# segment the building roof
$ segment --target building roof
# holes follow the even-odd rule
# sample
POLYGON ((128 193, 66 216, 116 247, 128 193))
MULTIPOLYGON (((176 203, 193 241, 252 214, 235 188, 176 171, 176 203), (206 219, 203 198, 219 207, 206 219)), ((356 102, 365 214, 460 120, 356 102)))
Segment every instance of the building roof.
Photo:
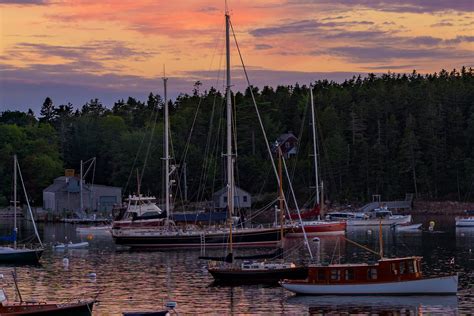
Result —
POLYGON ((277 139, 278 144, 281 144, 285 142, 289 139, 291 138, 295 138, 297 141, 298 139, 292 132, 288 132, 288 133, 281 134, 277 139))
MULTIPOLYGON (((223 187, 223 188, 217 191, 212 195, 214 196, 220 196, 227 193, 227 187, 223 187)), ((235 190, 237 194, 242 193, 249 195, 251 194, 244 190, 239 187, 235 186, 235 190)))
MULTIPOLYGON (((71 177, 61 176, 56 178, 55 178, 53 183, 43 190, 43 192, 65 192, 67 191, 68 183, 67 181, 71 178, 80 179, 77 177, 71 177)), ((106 188, 121 189, 120 187, 116 187, 97 184, 93 184, 93 185, 85 183, 84 182, 83 189, 85 191, 91 191, 92 186, 93 187, 99 187, 106 188)))

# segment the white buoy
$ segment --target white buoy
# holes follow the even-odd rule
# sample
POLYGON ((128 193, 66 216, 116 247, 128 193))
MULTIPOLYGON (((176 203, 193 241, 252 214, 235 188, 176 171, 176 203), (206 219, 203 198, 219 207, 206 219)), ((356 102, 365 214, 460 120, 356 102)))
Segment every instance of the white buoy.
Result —
POLYGON ((97 274, 96 276, 96 273, 92 272, 87 275, 91 278, 96 278, 97 274))
POLYGON ((368 229, 370 230, 367 230, 367 234, 371 235, 372 234, 372 230, 368 229))
POLYGON ((67 268, 69 265, 69 259, 65 257, 64 259, 63 257, 62 263, 63 261, 63 266, 67 268))

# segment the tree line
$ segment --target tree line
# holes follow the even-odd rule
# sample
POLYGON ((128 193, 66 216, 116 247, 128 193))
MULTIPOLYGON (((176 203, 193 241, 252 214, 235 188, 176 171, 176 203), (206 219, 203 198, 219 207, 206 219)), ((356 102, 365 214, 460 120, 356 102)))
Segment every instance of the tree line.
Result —
MULTIPOLYGON (((326 199, 340 203, 370 200, 373 194, 380 194, 385 199, 403 198, 405 193, 413 193, 420 199, 474 201, 474 80, 472 67, 423 75, 417 73, 405 74, 392 73, 354 77, 341 83, 324 80, 317 81, 312 84, 317 124, 319 169, 326 199)), ((0 205, 7 205, 12 197, 12 155, 18 155, 30 197, 36 205, 42 205, 42 191, 68 168, 79 170, 80 161, 96 156, 95 183, 122 187, 124 195, 137 192, 137 176, 140 180, 142 193, 163 196, 163 98, 158 94, 150 93, 146 102, 131 98, 119 100, 110 106, 104 106, 99 99, 92 99, 80 108, 67 104, 55 105, 51 98, 45 98, 38 117, 33 112, 5 111, 0 114, 0 205)), ((274 142, 280 134, 292 131, 299 139, 298 155, 286 161, 296 194, 301 203, 311 199, 315 186, 308 86, 296 84, 289 86, 250 88, 232 95, 235 115, 236 173, 237 185, 256 196, 274 196, 277 187, 251 96, 253 92, 270 142, 274 142)), ((211 198, 213 193, 225 185, 225 102, 223 93, 213 88, 201 92, 201 84, 196 82, 192 95, 182 94, 168 104, 170 108, 172 156, 176 169, 173 174, 173 198, 184 201, 185 181, 188 201, 200 201, 211 198)))

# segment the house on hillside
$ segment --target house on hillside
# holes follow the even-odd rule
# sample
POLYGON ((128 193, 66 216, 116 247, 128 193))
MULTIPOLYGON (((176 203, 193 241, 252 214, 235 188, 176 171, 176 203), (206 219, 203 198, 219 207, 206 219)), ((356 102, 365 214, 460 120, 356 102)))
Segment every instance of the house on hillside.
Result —
MULTIPOLYGON (((251 194, 238 187, 235 187, 234 198, 234 208, 251 208, 251 194)), ((225 187, 215 192, 213 195, 214 209, 225 209, 227 206, 227 187, 225 187)))
POLYGON ((272 147, 272 152, 277 155, 277 146, 280 146, 284 157, 286 159, 296 156, 298 147, 298 140, 296 136, 291 132, 289 132, 280 135, 272 147))
MULTIPOLYGON (((43 190, 43 209, 56 213, 59 213, 67 211, 80 212, 80 181, 79 177, 71 176, 62 176, 55 179, 52 184, 43 190)), ((111 212, 114 204, 121 204, 121 188, 94 184, 88 184, 83 182, 82 196, 83 210, 106 212, 111 212)))

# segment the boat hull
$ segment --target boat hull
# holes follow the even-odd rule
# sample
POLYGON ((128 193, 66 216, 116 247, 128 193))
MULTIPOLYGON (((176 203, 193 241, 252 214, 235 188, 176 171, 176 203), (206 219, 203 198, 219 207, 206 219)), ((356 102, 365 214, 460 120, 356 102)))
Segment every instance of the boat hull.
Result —
POLYGON ((395 230, 398 232, 409 231, 419 231, 421 228, 422 224, 414 224, 412 225, 399 225, 395 226, 395 230))
POLYGON ((456 227, 474 227, 474 217, 472 218, 457 218, 456 221, 456 227))
POLYGON ((1 251, 0 247, 0 264, 38 264, 40 259, 44 249, 16 249, 13 251, 1 251))
POLYGON ((5 306, 0 306, 0 315, 5 316, 33 315, 43 316, 88 316, 92 315, 92 312, 94 301, 88 301, 86 302, 82 302, 67 304, 59 304, 37 303, 32 304, 26 303, 19 303, 9 304, 5 306))
POLYGON ((283 279, 303 279, 307 277, 308 273, 308 268, 304 267, 296 267, 294 268, 271 269, 263 270, 250 270, 209 268, 208 270, 214 278, 217 283, 242 284, 258 284, 262 283, 269 284, 276 284, 283 279))
MULTIPOLYGON (((336 235, 345 234, 346 226, 346 222, 342 221, 327 222, 323 221, 311 221, 307 222, 304 222, 304 227, 306 235, 312 237, 317 236, 332 235, 336 235)), ((304 237, 303 228, 299 225, 295 227, 288 227, 287 230, 286 237, 304 237)))
MULTIPOLYGON (((112 233, 115 243, 121 245, 129 246, 133 248, 212 248, 226 246, 229 240, 229 231, 215 232, 190 233, 174 234, 161 233, 158 231, 142 231, 126 230, 113 230, 112 233)), ((266 247, 275 246, 280 240, 280 230, 277 228, 271 228, 267 229, 250 229, 238 230, 233 232, 233 247, 266 247)))
POLYGON ((279 282, 284 288, 297 294, 306 295, 456 295, 458 286, 458 275, 452 275, 454 276, 421 279, 417 280, 373 283, 359 284, 340 284, 336 285, 330 284, 309 284, 287 281, 279 282))
POLYGON ((411 222, 411 215, 405 215, 403 216, 397 216, 396 218, 392 218, 376 219, 378 218, 370 219, 351 219, 347 220, 347 226, 379 226, 380 224, 383 226, 388 226, 406 224, 411 222))

